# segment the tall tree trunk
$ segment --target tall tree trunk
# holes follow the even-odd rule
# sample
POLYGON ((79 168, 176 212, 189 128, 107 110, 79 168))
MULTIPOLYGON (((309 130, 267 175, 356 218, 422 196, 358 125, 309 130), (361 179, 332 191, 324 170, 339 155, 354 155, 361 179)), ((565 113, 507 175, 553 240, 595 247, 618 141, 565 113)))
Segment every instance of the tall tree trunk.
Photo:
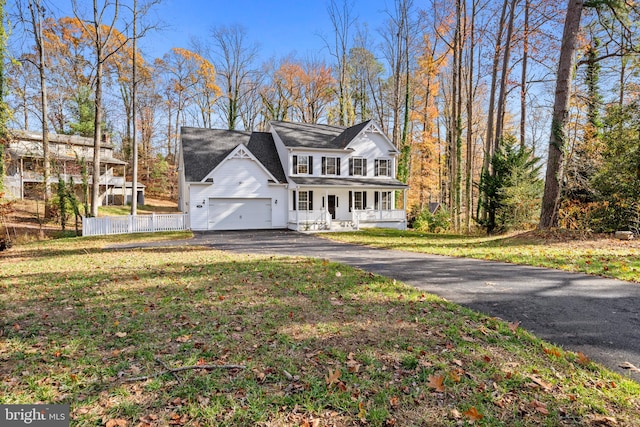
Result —
MULTIPOLYGON (((411 150, 409 138, 410 110, 410 99, 411 95, 410 62, 409 47, 410 43, 409 32, 407 3, 403 2, 403 19, 404 23, 403 30, 403 48, 401 52, 403 58, 405 62, 404 68, 404 78, 405 82, 403 110, 404 108, 402 132, 400 144, 401 146, 401 161, 403 165, 402 169, 403 173, 400 178, 404 183, 408 182, 410 176, 411 156, 411 150)), ((407 208, 405 205, 403 208, 407 208)))
POLYGON ((331 55, 337 60, 338 84, 338 125, 345 126, 350 125, 349 110, 350 103, 349 98, 348 77, 347 60, 349 40, 349 30, 353 24, 353 20, 351 16, 351 7, 346 0, 343 0, 340 8, 335 0, 331 0, 327 9, 334 31, 334 44, 331 48, 327 42, 331 55))
POLYGON ((458 57, 457 62, 457 78, 456 87, 457 85, 456 112, 455 122, 456 130, 456 139, 455 143, 456 147, 456 176, 455 180, 456 184, 455 204, 456 208, 456 223, 455 225, 456 231, 460 231, 462 214, 461 209, 462 203, 462 106, 463 102, 462 91, 462 54, 464 43, 463 34, 467 23, 462 21, 467 19, 463 14, 465 11, 465 4, 462 0, 458 0, 457 5, 457 44, 458 57))
MULTIPOLYGON (((5 166, 4 161, 5 157, 5 147, 7 132, 8 110, 5 100, 5 94, 3 89, 5 86, 5 74, 4 61, 7 54, 6 45, 5 14, 6 0, 0 0, 0 195, 4 190, 4 184, 5 166)), ((25 103, 25 111, 26 109, 26 101, 25 103)))
POLYGON ((565 130, 568 119, 568 113, 572 82, 572 76, 575 64, 575 55, 582 11, 584 7, 584 0, 569 0, 567 8, 558 68, 554 105, 548 151, 547 168, 539 227, 543 229, 554 227, 558 225, 558 214, 561 184, 564 163, 565 135, 565 130))
MULTIPOLYGON (((91 217, 98 217, 98 208, 100 204, 99 198, 100 194, 99 190, 101 166, 100 164, 101 134, 102 112, 101 104, 102 100, 102 87, 103 65, 103 61, 99 60, 98 59, 96 71, 95 109, 94 133, 93 164, 92 184, 91 205, 91 217)), ((103 55, 101 47, 97 49, 97 54, 99 58, 103 55)))
POLYGON ((98 214, 98 208, 100 204, 100 194, 99 190, 101 169, 100 160, 100 152, 102 140, 101 125, 103 120, 102 97, 102 83, 105 61, 119 49, 114 49, 107 52, 106 48, 112 35, 118 18, 119 6, 119 0, 114 0, 113 3, 107 2, 103 4, 101 9, 98 8, 98 0, 93 0, 93 15, 91 19, 87 21, 91 25, 91 29, 87 27, 85 21, 79 18, 77 0, 72 0, 72 6, 74 13, 87 33, 92 35, 93 39, 95 59, 95 103, 93 161, 91 203, 91 216, 96 217, 98 214), (110 6, 114 6, 114 13, 109 25, 105 25, 102 21, 105 10, 110 6))
MULTIPOLYGON (((504 29, 508 0, 504 0, 501 14, 499 22, 493 60, 489 98, 489 105, 487 113, 487 127, 485 141, 485 146, 483 164, 483 171, 490 171, 491 159, 493 155, 494 116, 495 102, 495 95, 497 83, 500 54, 502 50, 502 36, 504 29)), ((482 210, 482 214, 483 222, 486 222, 487 216, 486 210, 482 210)), ((478 200, 480 207, 483 201, 478 200)))
POLYGON ((136 100, 137 90, 137 50, 137 21, 138 15, 137 4, 137 0, 133 0, 133 34, 132 71, 132 91, 131 98, 132 120, 132 135, 131 139, 132 147, 132 187, 131 210, 131 215, 137 215, 137 194, 138 172, 138 153, 136 116, 137 104, 136 100))
POLYGON ((393 118, 392 141, 397 148, 401 149, 401 88, 403 57, 403 34, 405 30, 406 22, 406 0, 397 0, 396 8, 399 15, 397 24, 396 35, 395 59, 393 67, 393 96, 392 100, 393 118))
MULTIPOLYGON (((626 67, 627 67, 628 57, 624 55, 620 59, 621 62, 620 69, 619 86, 620 84, 618 99, 618 103, 621 107, 624 105, 625 91, 626 67)), ((624 37, 625 36, 621 35, 621 43, 624 43, 624 37)))
POLYGON ((450 155, 449 162, 450 185, 449 192, 449 201, 451 220, 454 230, 459 232, 461 224, 461 210, 462 152, 462 120, 461 116, 462 112, 462 49, 463 45, 462 40, 462 15, 463 9, 462 0, 456 0, 456 20, 453 45, 452 81, 451 110, 449 137, 449 151, 450 155))
POLYGON ((48 132, 47 120, 48 112, 48 104, 46 74, 46 49, 43 39, 42 16, 42 7, 39 0, 29 0, 29 7, 33 29, 34 39, 38 55, 38 62, 37 66, 39 74, 40 86, 40 99, 42 114, 41 122, 43 155, 43 176, 44 190, 43 188, 45 211, 45 217, 49 218, 51 215, 51 198, 52 196, 50 183, 51 167, 48 132))
POLYGON ((509 65, 512 41, 514 21, 515 17, 515 9, 517 4, 517 0, 512 0, 511 3, 504 52, 498 104, 498 110, 496 120, 496 129, 495 136, 493 139, 493 148, 492 152, 495 153, 503 137, 504 119, 506 108, 507 84, 509 73, 509 65))
POLYGON ((520 145, 523 149, 526 145, 526 123, 527 105, 526 101, 527 91, 527 78, 528 68, 529 46, 529 24, 530 0, 525 0, 524 11, 523 44, 522 69, 521 77, 520 100, 520 145))
POLYGON ((468 84, 467 93, 466 111, 467 119, 466 148, 465 190, 465 224, 467 233, 471 233, 472 204, 472 176, 474 156, 472 152, 473 142, 473 124, 474 74, 474 69, 475 33, 475 24, 477 4, 477 0, 472 0, 472 9, 470 25, 469 44, 468 84))

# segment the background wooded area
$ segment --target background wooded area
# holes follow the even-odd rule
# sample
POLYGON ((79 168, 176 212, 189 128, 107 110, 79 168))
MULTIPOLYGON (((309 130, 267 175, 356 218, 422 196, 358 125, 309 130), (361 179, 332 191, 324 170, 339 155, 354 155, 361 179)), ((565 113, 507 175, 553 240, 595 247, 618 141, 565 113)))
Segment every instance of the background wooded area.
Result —
POLYGON ((153 192, 175 197, 175 168, 180 126, 266 131, 270 119, 347 126, 373 118, 401 151, 397 176, 410 185, 407 210, 418 229, 469 232, 481 226, 490 232, 531 227, 564 227, 585 231, 608 232, 621 229, 637 231, 640 226, 640 128, 638 56, 638 9, 628 0, 467 0, 396 0, 389 3, 384 27, 372 29, 358 20, 349 1, 329 0, 326 9, 333 28, 327 28, 323 52, 260 59, 260 46, 238 25, 212 27, 207 38, 193 39, 189 46, 168 46, 164 55, 154 59, 138 49, 136 42, 162 31, 162 23, 151 20, 156 1, 95 0, 72 4, 73 16, 56 16, 46 0, 17 0, 16 7, 4 15, 3 55, 3 136, 8 128, 91 136, 99 146, 101 132, 108 132, 119 149, 119 155, 135 167, 128 169, 153 192), (437 202, 443 209, 435 214, 428 208, 437 202))

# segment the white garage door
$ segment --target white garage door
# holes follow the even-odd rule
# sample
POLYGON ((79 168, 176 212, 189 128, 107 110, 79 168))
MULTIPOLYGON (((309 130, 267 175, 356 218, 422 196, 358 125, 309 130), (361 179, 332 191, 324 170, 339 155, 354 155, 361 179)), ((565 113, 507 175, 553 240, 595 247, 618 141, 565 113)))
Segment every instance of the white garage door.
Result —
POLYGON ((271 217, 271 199, 233 199, 209 198, 209 206, 208 229, 213 230, 260 229, 271 228, 272 224, 271 217))

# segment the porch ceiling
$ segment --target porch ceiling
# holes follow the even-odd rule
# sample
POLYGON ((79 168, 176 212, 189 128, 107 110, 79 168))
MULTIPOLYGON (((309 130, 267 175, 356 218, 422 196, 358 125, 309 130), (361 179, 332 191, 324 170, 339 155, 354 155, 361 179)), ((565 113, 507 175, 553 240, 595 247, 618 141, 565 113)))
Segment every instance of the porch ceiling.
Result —
POLYGON ((377 178, 365 178, 367 177, 358 178, 348 177, 350 178, 338 177, 299 177, 295 176, 288 179, 299 186, 322 187, 339 187, 348 188, 357 187, 378 188, 401 189, 407 189, 409 186, 396 179, 389 178, 385 179, 377 178))

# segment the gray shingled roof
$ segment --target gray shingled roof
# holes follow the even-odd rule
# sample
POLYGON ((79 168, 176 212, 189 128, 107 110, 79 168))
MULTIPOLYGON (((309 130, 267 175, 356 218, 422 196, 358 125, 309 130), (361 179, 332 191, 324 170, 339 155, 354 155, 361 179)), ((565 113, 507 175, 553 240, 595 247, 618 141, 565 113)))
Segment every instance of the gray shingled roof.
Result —
POLYGON ((282 140, 285 146, 290 147, 315 148, 324 149, 344 149, 371 121, 366 121, 357 125, 347 128, 340 126, 336 126, 320 124, 296 123, 277 121, 269 122, 282 140))
MULTIPOLYGON (((93 147, 94 145, 93 138, 78 136, 80 135, 68 135, 64 134, 48 133, 48 139, 50 143, 60 143, 69 145, 84 146, 88 146, 93 147)), ((21 139, 31 141, 43 141, 42 133, 40 133, 22 130, 10 130, 10 132, 15 139, 21 139)), ((114 148, 114 144, 110 142, 105 142, 104 139, 101 143, 101 147, 108 148, 114 148)), ((105 136, 103 133, 103 140, 105 136)))
POLYGON ((222 161, 240 144, 244 144, 249 150, 279 182, 286 182, 286 178, 278 157, 271 133, 237 131, 183 127, 181 129, 182 152, 185 170, 185 179, 189 182, 199 182, 222 161))
POLYGON ((309 177, 303 177, 293 176, 289 179, 295 183, 295 184, 303 186, 324 186, 353 187, 357 186, 362 187, 381 188, 379 187, 401 189, 408 188, 407 185, 396 179, 390 178, 386 179, 376 178, 347 178, 343 177, 339 178, 309 177))

